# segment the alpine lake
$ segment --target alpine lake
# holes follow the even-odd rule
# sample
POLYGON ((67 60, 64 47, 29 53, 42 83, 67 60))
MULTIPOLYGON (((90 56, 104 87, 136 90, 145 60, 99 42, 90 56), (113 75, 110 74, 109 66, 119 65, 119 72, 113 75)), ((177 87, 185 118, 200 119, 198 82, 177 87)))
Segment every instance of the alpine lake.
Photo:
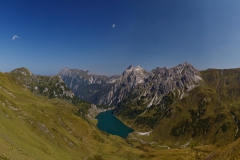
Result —
POLYGON ((113 115, 112 112, 114 110, 107 110, 107 111, 99 113, 95 118, 98 120, 97 127, 101 130, 108 133, 113 135, 117 135, 125 139, 129 133, 133 132, 134 130, 131 128, 127 126, 113 115))

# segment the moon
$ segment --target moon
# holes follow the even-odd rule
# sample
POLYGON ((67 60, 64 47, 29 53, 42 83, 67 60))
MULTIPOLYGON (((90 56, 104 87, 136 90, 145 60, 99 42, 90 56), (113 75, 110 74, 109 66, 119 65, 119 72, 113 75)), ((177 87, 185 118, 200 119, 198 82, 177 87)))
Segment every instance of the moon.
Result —
POLYGON ((114 24, 112 26, 114 29, 116 25, 114 24))

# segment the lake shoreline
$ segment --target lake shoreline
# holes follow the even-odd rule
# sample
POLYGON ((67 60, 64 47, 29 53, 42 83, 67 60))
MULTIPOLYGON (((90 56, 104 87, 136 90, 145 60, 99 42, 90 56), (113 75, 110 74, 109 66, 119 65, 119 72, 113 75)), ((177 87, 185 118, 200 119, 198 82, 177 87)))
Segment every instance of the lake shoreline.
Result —
POLYGON ((109 134, 116 135, 125 139, 127 138, 128 134, 134 132, 134 130, 130 127, 126 125, 114 115, 112 113, 113 109, 109 109, 104 112, 101 112, 97 115, 95 117, 98 121, 97 125, 96 123, 97 128, 103 131, 108 133, 109 134))

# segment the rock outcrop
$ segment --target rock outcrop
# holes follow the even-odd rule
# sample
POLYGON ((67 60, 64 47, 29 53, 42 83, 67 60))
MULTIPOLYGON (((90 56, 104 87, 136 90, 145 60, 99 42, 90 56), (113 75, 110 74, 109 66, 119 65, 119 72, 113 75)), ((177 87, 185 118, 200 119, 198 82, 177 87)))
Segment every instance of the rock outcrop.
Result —
POLYGON ((74 93, 70 90, 62 79, 58 75, 52 76, 43 76, 32 74, 28 69, 24 68, 17 68, 10 72, 11 75, 13 76, 27 88, 33 92, 37 94, 43 95, 48 97, 49 98, 71 99, 72 99, 75 97, 74 93))

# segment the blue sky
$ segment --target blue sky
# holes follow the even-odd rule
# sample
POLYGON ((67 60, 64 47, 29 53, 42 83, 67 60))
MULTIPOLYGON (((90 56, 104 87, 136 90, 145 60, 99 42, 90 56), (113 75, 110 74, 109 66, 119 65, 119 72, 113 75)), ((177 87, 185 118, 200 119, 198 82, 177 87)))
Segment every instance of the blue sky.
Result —
POLYGON ((0 0, 0 71, 7 72, 19 67, 26 67, 36 74, 56 74, 64 67, 83 69, 88 69, 93 73, 109 75, 119 74, 130 65, 139 65, 147 70, 165 66, 170 68, 186 61, 188 61, 198 69, 203 70, 209 68, 240 68, 240 0, 40 0, 0 0), (13 40, 14 35, 18 36, 13 40))

